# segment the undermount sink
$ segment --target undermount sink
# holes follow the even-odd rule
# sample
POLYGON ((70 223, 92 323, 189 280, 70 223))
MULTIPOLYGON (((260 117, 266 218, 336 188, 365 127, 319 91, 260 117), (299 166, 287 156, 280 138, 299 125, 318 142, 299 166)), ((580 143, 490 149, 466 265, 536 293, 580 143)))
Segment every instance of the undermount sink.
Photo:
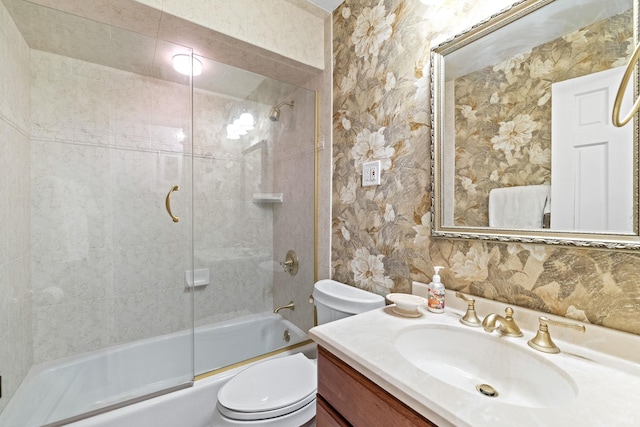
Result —
POLYGON ((512 339, 488 334, 478 330, 446 325, 422 325, 400 331, 395 340, 395 347, 402 356, 419 369, 439 380, 466 392, 475 394, 480 398, 512 405, 535 408, 554 407, 566 405, 577 397, 577 386, 570 376, 553 364, 529 349, 520 347, 508 341, 512 339))

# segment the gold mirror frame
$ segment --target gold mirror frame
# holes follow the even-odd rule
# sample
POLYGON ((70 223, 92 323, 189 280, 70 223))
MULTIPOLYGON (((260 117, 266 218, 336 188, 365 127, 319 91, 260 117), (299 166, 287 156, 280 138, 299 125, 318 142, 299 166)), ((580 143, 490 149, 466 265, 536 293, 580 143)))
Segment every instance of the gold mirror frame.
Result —
MULTIPOLYGON (((638 182, 638 171, 639 127, 640 113, 635 113, 633 122, 634 172, 634 200, 633 204, 634 232, 628 234, 575 232, 569 231, 493 229, 489 227, 443 226, 443 202, 444 198, 443 177, 443 147, 446 142, 445 127, 445 56, 553 2, 562 0, 522 0, 431 49, 431 124, 432 128, 431 165, 432 190, 431 197, 431 236, 439 238, 446 238, 504 242, 533 243, 593 248, 635 251, 640 249, 639 212, 640 189, 638 182)), ((633 22, 634 46, 638 44, 639 22, 638 2, 633 2, 633 22)), ((640 64, 628 66, 635 70, 634 89, 635 98, 639 97, 640 64)))

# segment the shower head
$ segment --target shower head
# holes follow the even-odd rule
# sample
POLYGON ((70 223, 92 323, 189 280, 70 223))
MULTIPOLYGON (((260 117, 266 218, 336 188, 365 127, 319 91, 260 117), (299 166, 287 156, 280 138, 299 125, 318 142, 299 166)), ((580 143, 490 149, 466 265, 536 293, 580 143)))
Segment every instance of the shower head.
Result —
POLYGON ((293 100, 290 102, 285 102, 287 101, 282 102, 271 108, 269 115, 270 121, 274 122, 278 121, 280 116, 280 107, 284 105, 287 105, 291 107, 289 108, 293 108, 295 103, 293 100))

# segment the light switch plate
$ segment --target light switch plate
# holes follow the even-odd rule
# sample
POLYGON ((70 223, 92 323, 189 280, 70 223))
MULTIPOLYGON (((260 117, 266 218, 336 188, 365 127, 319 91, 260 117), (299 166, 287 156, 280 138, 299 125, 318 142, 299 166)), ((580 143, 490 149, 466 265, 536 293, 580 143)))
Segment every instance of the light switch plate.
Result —
POLYGON ((381 161, 377 160, 371 162, 363 163, 362 184, 364 186, 369 186, 380 185, 381 161))

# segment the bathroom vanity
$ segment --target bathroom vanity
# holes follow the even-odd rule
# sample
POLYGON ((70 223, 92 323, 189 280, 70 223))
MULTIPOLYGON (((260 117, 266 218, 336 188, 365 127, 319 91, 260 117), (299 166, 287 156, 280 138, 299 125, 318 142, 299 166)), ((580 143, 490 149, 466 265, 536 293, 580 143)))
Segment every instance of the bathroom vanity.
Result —
POLYGON ((364 376, 324 348, 318 347, 318 390, 316 414, 317 426, 372 426, 376 425, 391 426, 435 426, 435 425, 364 376))
MULTIPOLYGON (((640 387, 640 337, 587 324, 585 334, 554 327, 548 328, 562 352, 558 354, 546 354, 529 347, 526 342, 534 337, 541 313, 514 306, 514 316, 525 337, 513 338, 462 325, 459 321, 464 313, 464 304, 447 291, 449 306, 443 314, 433 314, 422 310, 419 318, 406 318, 395 314, 390 306, 312 328, 308 335, 319 344, 318 372, 317 420, 319 426, 370 426, 374 425, 405 426, 567 426, 637 425, 638 391, 640 387), (488 396, 482 385, 491 385, 497 390, 498 396, 488 396)), ((480 318, 492 313, 505 313, 505 304, 482 300, 475 303, 480 318)))

